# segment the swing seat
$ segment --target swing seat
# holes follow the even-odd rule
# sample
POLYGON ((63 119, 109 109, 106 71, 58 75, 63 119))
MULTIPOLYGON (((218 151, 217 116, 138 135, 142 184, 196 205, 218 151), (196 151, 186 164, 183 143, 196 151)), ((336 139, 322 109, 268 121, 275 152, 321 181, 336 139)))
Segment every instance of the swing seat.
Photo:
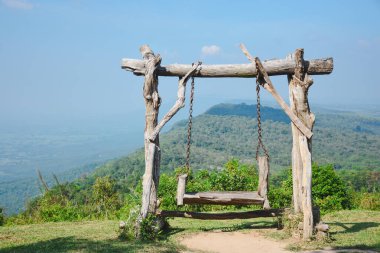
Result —
MULTIPOLYGON (((263 205, 265 199, 258 195, 258 192, 234 191, 223 191, 221 192, 188 192, 183 195, 182 204, 204 204, 225 205, 263 205)), ((181 202, 181 200, 177 198, 177 202, 181 202)))
POLYGON ((206 192, 186 192, 186 186, 187 174, 183 174, 178 177, 177 194, 176 198, 177 200, 177 205, 181 206, 185 204, 202 204, 225 205, 260 205, 264 207, 265 210, 270 208, 269 202, 267 197, 268 187, 269 165, 269 158, 266 156, 258 156, 259 174, 258 191, 222 191, 214 192, 216 191, 206 192))

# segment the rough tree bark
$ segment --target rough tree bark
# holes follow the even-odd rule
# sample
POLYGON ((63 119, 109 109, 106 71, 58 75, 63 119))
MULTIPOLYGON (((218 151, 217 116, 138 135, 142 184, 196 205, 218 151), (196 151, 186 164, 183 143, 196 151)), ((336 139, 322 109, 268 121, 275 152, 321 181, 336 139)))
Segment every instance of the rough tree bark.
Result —
POLYGON ((266 156, 258 156, 257 159, 258 159, 259 173, 258 193, 258 195, 264 198, 264 202, 263 207, 265 209, 270 209, 270 204, 268 199, 269 181, 269 169, 270 171, 269 162, 269 158, 266 156))
MULTIPOLYGON (((232 77, 249 78, 257 76, 257 70, 254 64, 226 64, 210 65, 202 64, 202 70, 198 72, 193 76, 198 77, 232 77)), ((276 59, 272 60, 263 61, 263 65, 269 76, 276 75, 285 75, 294 74, 295 62, 287 59, 276 59)), ((333 69, 333 58, 324 58, 322 59, 316 59, 305 61, 306 69, 308 74, 313 75, 330 74, 333 69)), ((159 66, 157 70, 159 76, 177 76, 182 77, 191 70, 192 66, 191 64, 171 64, 173 65, 159 66)), ((145 75, 146 69, 145 63, 143 60, 131 59, 126 58, 122 60, 122 68, 132 72, 136 75, 145 75)))
MULTIPOLYGON (((312 139, 307 137, 299 131, 299 129, 292 123, 293 144, 292 151, 292 163, 293 185, 293 201, 295 212, 303 212, 304 217, 303 224, 303 239, 306 240, 312 236, 313 230, 313 220, 312 203, 311 188, 312 166, 311 145, 312 139)), ((314 114, 310 112, 310 109, 308 101, 308 91, 313 82, 310 76, 305 71, 305 66, 303 58, 303 49, 297 49, 293 56, 288 57, 288 59, 293 59, 296 64, 294 75, 288 75, 289 85, 289 93, 291 109, 305 125, 307 127, 312 131, 315 119, 314 114)))
POLYGON ((289 107, 284 100, 279 94, 273 85, 270 79, 268 74, 265 69, 258 57, 253 58, 243 44, 241 44, 240 47, 243 52, 251 62, 255 64, 258 68, 257 72, 259 72, 261 76, 258 80, 260 82, 261 86, 265 88, 268 92, 270 92, 277 102, 288 116, 290 119, 297 127, 301 132, 309 138, 313 135, 311 131, 308 127, 303 124, 303 121, 298 118, 289 107))
POLYGON ((158 91, 158 85, 157 68, 160 64, 162 58, 158 55, 154 55, 153 51, 146 44, 140 47, 140 51, 145 61, 145 77, 143 90, 143 94, 145 101, 146 110, 145 119, 144 144, 145 144, 145 172, 143 176, 143 189, 142 204, 140 213, 141 219, 147 218, 148 212, 153 214, 156 212, 157 204, 157 193, 159 181, 160 158, 159 137, 158 135, 152 142, 149 138, 157 125, 157 118, 161 101, 158 91))

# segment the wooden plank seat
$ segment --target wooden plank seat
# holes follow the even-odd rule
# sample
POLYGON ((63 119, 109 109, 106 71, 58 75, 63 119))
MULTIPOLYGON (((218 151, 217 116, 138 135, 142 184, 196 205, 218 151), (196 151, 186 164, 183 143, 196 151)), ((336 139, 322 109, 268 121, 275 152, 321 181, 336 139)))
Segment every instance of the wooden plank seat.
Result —
POLYGON ((225 191, 223 192, 187 192, 183 194, 183 204, 204 204, 227 205, 250 205, 254 204, 259 205, 263 205, 265 199, 259 196, 257 192, 233 191, 225 191))
POLYGON ((270 209, 269 202, 267 196, 268 185, 269 167, 269 160, 267 156, 258 156, 259 170, 259 174, 258 191, 225 191, 195 192, 186 192, 186 186, 187 174, 183 174, 178 177, 177 194, 176 198, 177 200, 177 205, 181 206, 185 204, 201 204, 224 205, 261 205, 265 209, 270 209))

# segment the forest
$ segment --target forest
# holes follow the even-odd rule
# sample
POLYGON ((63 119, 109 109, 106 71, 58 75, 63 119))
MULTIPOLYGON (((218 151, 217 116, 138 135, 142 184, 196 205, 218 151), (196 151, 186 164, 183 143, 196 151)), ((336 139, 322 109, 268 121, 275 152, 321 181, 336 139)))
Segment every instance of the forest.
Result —
MULTIPOLYGON (((314 202, 320 206, 323 213, 335 210, 359 208, 363 209, 380 210, 380 159, 377 155, 380 145, 380 121, 366 116, 335 112, 318 114, 313 141, 314 162, 313 169, 313 190, 314 202)), ((42 194, 27 203, 26 210, 17 215, 6 218, 4 222, 9 224, 30 223, 50 221, 85 220, 109 218, 127 218, 130 213, 140 202, 141 188, 141 178, 144 167, 144 151, 140 149, 130 155, 109 162, 73 181, 63 182, 58 177, 51 183, 45 183, 43 177, 40 181, 42 194)), ((191 153, 191 162, 192 174, 188 189, 197 190, 255 190, 257 186, 257 170, 254 157, 257 140, 255 110, 255 105, 237 104, 218 104, 194 119, 193 142, 191 153)), ((281 110, 264 106, 263 111, 263 133, 264 141, 270 151, 271 168, 270 185, 270 199, 272 207, 286 207, 291 205, 290 141, 291 142, 289 122, 281 110)), ((176 177, 185 162, 186 121, 180 121, 172 129, 161 136, 162 156, 162 171, 159 194, 162 201, 161 208, 176 209, 175 201, 176 177)), ((203 207, 197 206, 193 207, 185 206, 185 210, 220 210, 219 206, 203 207)))

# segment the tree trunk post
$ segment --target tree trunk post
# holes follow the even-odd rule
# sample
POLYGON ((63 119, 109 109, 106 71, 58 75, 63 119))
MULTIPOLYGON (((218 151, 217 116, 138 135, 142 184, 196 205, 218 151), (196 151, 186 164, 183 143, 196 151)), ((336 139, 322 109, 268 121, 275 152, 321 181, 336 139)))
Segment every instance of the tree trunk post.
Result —
MULTIPOLYGON (((293 144, 292 151, 292 164, 293 186, 293 203, 295 212, 302 212, 304 216, 303 225, 303 239, 307 240, 312 237, 313 229, 313 219, 312 206, 311 185, 312 173, 311 138, 308 138, 302 134, 296 126, 292 123, 293 144)), ((288 75, 289 85, 289 93, 291 109, 305 125, 307 127, 312 131, 315 119, 314 114, 310 112, 308 100, 308 90, 313 82, 310 76, 308 76, 303 58, 303 49, 297 49, 294 54, 288 57, 294 59, 296 65, 294 75, 288 75)))
POLYGON ((157 125, 157 119, 161 102, 158 92, 158 82, 157 69, 160 65, 161 59, 159 55, 155 55, 148 45, 144 45, 139 49, 145 61, 145 77, 144 81, 143 94, 145 101, 146 112, 145 117, 144 145, 145 147, 145 172, 143 176, 143 185, 142 204, 140 214, 140 220, 146 218, 148 214, 155 214, 157 207, 157 192, 159 183, 160 161, 159 135, 154 140, 150 140, 149 138, 157 125))

